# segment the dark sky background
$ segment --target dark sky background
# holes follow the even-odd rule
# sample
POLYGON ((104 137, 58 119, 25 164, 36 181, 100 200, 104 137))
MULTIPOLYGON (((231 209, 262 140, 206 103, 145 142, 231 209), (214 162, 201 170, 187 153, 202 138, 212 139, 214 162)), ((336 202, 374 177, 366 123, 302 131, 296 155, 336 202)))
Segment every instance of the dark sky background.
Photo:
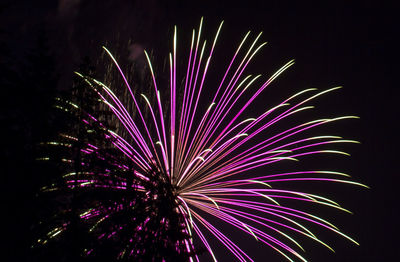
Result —
MULTIPOLYGON (((201 16, 205 17, 205 31, 213 34, 219 22, 225 19, 225 25, 219 40, 219 52, 228 54, 247 30, 264 32, 263 39, 269 42, 255 60, 252 69, 268 75, 291 58, 297 59, 295 66, 277 80, 274 95, 282 93, 279 99, 297 91, 311 86, 323 89, 343 84, 344 89, 317 104, 326 103, 326 112, 336 115, 351 114, 361 116, 360 120, 352 121, 338 127, 341 135, 361 141, 361 145, 350 147, 351 158, 339 168, 351 174, 354 179, 370 186, 370 190, 352 188, 334 197, 347 208, 353 211, 354 215, 338 216, 336 224, 362 244, 358 247, 334 235, 324 235, 337 250, 336 254, 327 253, 323 247, 314 248, 310 241, 305 246, 311 250, 304 255, 312 261, 389 261, 395 257, 397 247, 396 234, 398 223, 398 190, 395 181, 399 175, 395 163, 397 155, 398 127, 398 107, 399 87, 394 75, 398 72, 397 59, 398 47, 394 40, 399 35, 396 8, 387 1, 320 1, 316 3, 305 1, 244 1, 237 3, 230 1, 173 1, 150 0, 143 1, 125 0, 108 1, 88 0, 38 1, 2 1, 0 5, 0 21, 1 119, 3 132, 1 159, 4 163, 2 189, 4 206, 2 212, 8 219, 2 225, 2 238, 6 249, 3 253, 11 261, 30 261, 26 251, 29 244, 29 233, 32 214, 30 204, 40 181, 32 159, 35 153, 33 144, 44 139, 50 132, 46 126, 46 113, 49 109, 51 97, 59 90, 68 90, 72 82, 72 71, 76 70, 85 56, 95 59, 101 55, 101 45, 105 44, 120 55, 123 64, 143 59, 135 53, 143 49, 154 50, 156 59, 163 61, 169 49, 173 25, 177 24, 183 38, 190 35, 192 27, 197 27, 201 16), (37 57, 45 64, 42 68, 37 57)), ((264 253, 258 248, 255 261, 268 261, 269 250, 264 253)))

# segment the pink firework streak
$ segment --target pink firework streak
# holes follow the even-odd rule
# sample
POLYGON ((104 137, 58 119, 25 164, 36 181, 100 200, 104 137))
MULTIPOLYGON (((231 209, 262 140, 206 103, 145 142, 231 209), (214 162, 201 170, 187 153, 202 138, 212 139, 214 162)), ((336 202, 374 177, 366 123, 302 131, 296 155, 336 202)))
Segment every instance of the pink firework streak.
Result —
MULTIPOLYGON (((119 65, 110 52, 104 47, 123 79, 133 104, 135 114, 129 111, 121 99, 105 84, 77 73, 94 88, 122 125, 124 133, 109 131, 109 137, 113 137, 113 145, 127 157, 135 167, 135 181, 144 181, 130 186, 141 192, 146 192, 145 182, 154 179, 148 176, 155 170, 164 175, 174 189, 178 211, 184 218, 183 224, 190 238, 181 243, 189 252, 193 249, 195 240, 203 244, 213 260, 217 261, 208 237, 213 237, 229 250, 239 261, 253 261, 251 255, 234 242, 230 234, 218 229, 218 220, 230 225, 278 252, 289 261, 307 261, 299 252, 305 251, 295 239, 296 236, 305 236, 332 250, 330 246, 318 238, 309 227, 317 226, 335 233, 356 244, 357 242, 339 230, 336 226, 317 216, 286 205, 295 201, 323 205, 349 212, 337 203, 325 197, 305 192, 279 189, 279 185, 299 181, 308 182, 319 181, 344 183, 366 187, 362 184, 348 180, 348 175, 340 172, 319 170, 310 170, 257 175, 252 171, 280 161, 298 161, 300 157, 325 153, 349 155, 344 152, 326 148, 337 144, 358 142, 331 135, 309 136, 307 131, 341 120, 357 118, 353 116, 320 119, 294 124, 284 130, 277 131, 282 120, 290 123, 291 116, 312 108, 309 102, 322 95, 340 88, 336 87, 322 91, 312 88, 301 91, 258 115, 249 117, 254 101, 260 98, 261 94, 277 77, 295 63, 292 59, 266 80, 261 80, 262 76, 245 75, 246 68, 256 54, 266 43, 259 43, 260 33, 251 40, 251 32, 245 34, 218 84, 211 95, 212 88, 206 86, 206 77, 223 23, 219 27, 210 47, 201 35, 202 19, 198 30, 193 30, 183 81, 177 79, 177 30, 175 26, 173 41, 173 50, 169 55, 170 70, 169 75, 169 101, 163 101, 156 75, 152 67, 149 54, 145 52, 152 78, 155 98, 150 100, 143 94, 138 94, 128 81, 119 65), (212 99, 205 104, 204 93, 212 99), (146 119, 144 111, 149 112, 150 117, 146 119)), ((83 179, 70 181, 70 187, 111 187, 97 180, 83 179)), ((82 219, 101 217, 102 212, 95 208, 81 214, 82 219)), ((112 185, 113 189, 126 190, 128 186, 127 181, 121 181, 112 185)), ((97 149, 96 145, 89 144, 81 152, 92 155, 97 149)), ((95 117, 88 115, 86 122, 98 121, 95 117)), ((115 163, 120 169, 129 167, 115 163)), ((200 260, 195 256, 189 260, 200 260)), ((107 177, 107 173, 97 175, 107 177)))

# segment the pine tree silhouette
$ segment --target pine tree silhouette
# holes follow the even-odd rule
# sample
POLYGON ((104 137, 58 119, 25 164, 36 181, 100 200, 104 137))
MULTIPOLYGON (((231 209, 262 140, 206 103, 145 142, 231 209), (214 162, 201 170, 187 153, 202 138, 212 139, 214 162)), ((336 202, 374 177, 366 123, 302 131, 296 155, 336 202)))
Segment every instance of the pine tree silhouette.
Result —
POLYGON ((53 178, 51 183, 42 188, 39 198, 54 211, 43 215, 43 221, 37 228, 38 237, 33 246, 35 255, 40 260, 50 261, 56 259, 60 261, 186 261, 195 254, 192 246, 188 252, 186 243, 191 238, 185 228, 185 221, 178 208, 175 190, 167 176, 158 170, 156 166, 143 179, 135 175, 135 166, 124 154, 113 145, 115 139, 110 135, 110 131, 116 128, 111 112, 100 101, 94 85, 91 89, 86 80, 93 78, 96 70, 87 57, 79 68, 86 78, 77 77, 70 98, 58 98, 56 107, 64 112, 65 129, 53 143, 42 143, 50 161, 59 165, 64 174, 58 177, 53 178), (83 186, 82 180, 95 182, 83 186), (92 211, 100 214, 91 216, 92 211))

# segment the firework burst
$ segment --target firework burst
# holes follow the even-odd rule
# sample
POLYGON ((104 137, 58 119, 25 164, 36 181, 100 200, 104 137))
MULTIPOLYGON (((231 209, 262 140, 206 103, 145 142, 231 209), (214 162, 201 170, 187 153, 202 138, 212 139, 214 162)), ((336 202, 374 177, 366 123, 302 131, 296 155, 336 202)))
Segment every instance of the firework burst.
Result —
POLYGON ((238 246, 228 233, 218 228, 218 220, 228 224, 278 252, 289 261, 305 259, 300 253, 303 248, 295 239, 296 235, 307 237, 330 249, 332 248, 316 236, 308 226, 315 225, 333 232, 357 244, 353 239, 343 233, 331 223, 315 215, 290 206, 295 201, 323 205, 347 211, 334 201, 312 193, 284 189, 283 184, 301 181, 316 181, 337 182, 365 186, 348 180, 348 175, 335 171, 315 170, 291 171, 257 175, 252 171, 283 161, 295 161, 303 157, 320 154, 348 154, 344 152, 325 148, 340 143, 358 143, 332 135, 308 136, 308 131, 340 120, 357 118, 353 116, 320 119, 299 123, 280 131, 277 126, 284 121, 289 122, 291 116, 312 108, 309 103, 316 98, 340 87, 336 87, 322 91, 310 88, 297 93, 260 114, 249 116, 253 103, 277 77, 295 62, 290 60, 265 81, 262 76, 245 75, 246 68, 254 56, 266 43, 259 43, 260 33, 252 39, 250 31, 244 36, 216 88, 206 88, 206 78, 223 22, 219 27, 209 49, 201 36, 202 20, 199 29, 193 31, 190 50, 187 57, 187 65, 182 83, 177 76, 177 31, 175 27, 173 42, 173 50, 169 55, 169 99, 162 98, 157 77, 152 67, 150 56, 145 52, 152 78, 153 99, 137 92, 127 79, 111 52, 104 48, 122 77, 127 90, 127 96, 118 96, 112 88, 93 78, 77 73, 82 80, 98 94, 100 104, 110 112, 115 128, 111 128, 98 111, 93 113, 72 102, 64 101, 60 107, 67 111, 79 111, 85 137, 62 134, 60 141, 52 144, 64 147, 71 157, 60 159, 70 165, 71 170, 57 183, 43 188, 44 192, 66 192, 75 199, 54 218, 52 230, 37 241, 41 245, 62 237, 74 224, 79 223, 88 236, 80 253, 84 256, 105 256, 103 247, 112 246, 106 254, 115 259, 160 260, 198 260, 195 245, 201 244, 213 259, 217 261, 209 237, 216 239, 240 261, 252 261, 251 255, 238 246), (79 214, 72 219, 64 219, 67 212, 79 214), (202 98, 207 91, 208 100, 202 98))

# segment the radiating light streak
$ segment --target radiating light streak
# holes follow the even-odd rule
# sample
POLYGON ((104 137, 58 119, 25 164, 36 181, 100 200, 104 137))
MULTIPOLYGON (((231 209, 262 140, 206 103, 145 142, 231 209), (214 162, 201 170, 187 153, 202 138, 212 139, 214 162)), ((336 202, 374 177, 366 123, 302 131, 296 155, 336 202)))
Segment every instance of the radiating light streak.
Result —
MULTIPOLYGON (((298 92, 265 111, 250 116, 246 113, 271 83, 295 63, 291 59, 268 78, 261 80, 263 76, 247 74, 246 70, 256 54, 265 46, 266 42, 260 43, 261 32, 249 41, 251 31, 244 35, 215 89, 207 87, 207 79, 223 23, 221 22, 210 45, 203 38, 203 17, 197 30, 193 30, 182 89, 179 89, 178 31, 176 25, 173 31, 172 50, 169 55, 169 97, 164 102, 160 91, 167 89, 161 87, 153 68, 150 55, 144 50, 153 88, 153 108, 147 95, 141 93, 144 103, 139 103, 126 77, 110 51, 103 47, 120 74, 134 104, 132 111, 121 102, 127 100, 118 97, 111 89, 101 82, 77 73, 99 96, 100 102, 106 105, 120 124, 119 130, 113 131, 102 125, 106 131, 105 139, 112 139, 112 146, 125 157, 123 161, 117 157, 101 154, 101 145, 86 143, 79 151, 102 160, 108 157, 112 160, 112 165, 130 176, 121 176, 115 181, 111 179, 112 171, 94 172, 69 172, 63 176, 69 188, 107 188, 121 191, 133 189, 147 197, 162 198, 158 193, 153 195, 147 185, 154 184, 167 187, 176 211, 182 218, 181 224, 189 237, 176 244, 176 250, 182 245, 189 254, 194 248, 193 240, 196 234, 213 260, 218 261, 203 231, 205 229, 220 242, 240 261, 252 261, 251 254, 243 250, 224 232, 218 229, 208 217, 212 216, 248 234, 257 241, 264 243, 290 261, 307 261, 296 250, 304 251, 303 246, 292 237, 292 233, 303 235, 334 251, 329 245, 321 240, 307 228, 308 224, 315 225, 337 234, 356 244, 359 244, 331 223, 317 216, 288 206, 294 201, 328 206, 346 212, 350 212, 331 199, 298 190, 279 189, 283 183, 296 183, 331 182, 368 187, 364 184, 349 180, 350 176, 342 172, 319 170, 270 173, 265 168, 264 175, 256 175, 253 170, 287 160, 298 161, 305 157, 320 154, 333 154, 350 155, 341 150, 339 145, 360 142, 331 135, 308 135, 307 132, 336 121, 357 118, 353 116, 345 116, 308 121, 294 122, 293 118, 315 108, 308 103, 321 96, 342 87, 335 87, 320 91, 315 88, 309 88, 298 92), (279 130, 279 124, 283 122, 291 124, 284 130, 279 130), (150 113, 149 119, 145 118, 145 109, 150 113)), ((81 219, 94 220, 90 231, 94 231, 104 220, 111 219, 111 214, 135 206, 132 201, 127 207, 121 204, 111 210, 103 210, 104 206, 87 208, 80 215, 81 219)), ((69 142, 47 142, 48 145, 72 147, 77 138, 73 136, 62 134, 69 142)), ((97 118, 87 113, 83 121, 89 129, 93 122, 103 124, 97 118)), ((131 256, 136 252, 127 245, 118 252, 118 257, 131 256)), ((76 103, 69 102, 59 108, 69 111, 81 109, 76 103)), ((98 238, 117 236, 123 225, 113 231, 102 234, 98 238)), ((141 231, 153 217, 149 215, 136 229, 141 231)), ((49 191, 60 188, 55 184, 42 189, 49 191)), ((48 234, 53 237, 60 233, 56 228, 48 234)), ((62 162, 73 163, 75 159, 63 158, 62 162)), ((164 217, 161 221, 165 226, 168 217, 164 217)), ((195 255, 189 261, 200 259, 195 255)), ((84 167, 91 163, 82 161, 84 167)), ((129 242, 136 241, 133 235, 129 242)), ((50 160, 47 156, 41 160, 50 160)))

